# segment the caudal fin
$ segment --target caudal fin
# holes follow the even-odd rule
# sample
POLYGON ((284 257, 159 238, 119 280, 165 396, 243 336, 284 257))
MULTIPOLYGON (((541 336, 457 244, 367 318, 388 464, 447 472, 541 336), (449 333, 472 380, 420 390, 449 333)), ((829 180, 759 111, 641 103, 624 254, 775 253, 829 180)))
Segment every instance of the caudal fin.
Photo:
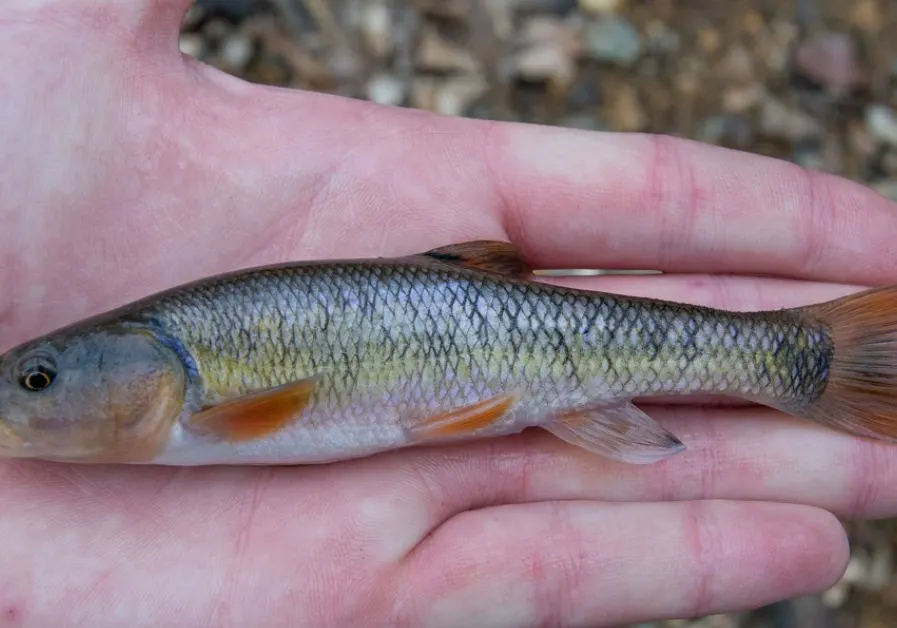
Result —
POLYGON ((829 326, 834 347, 828 380, 824 392, 812 407, 804 413, 807 418, 851 434, 880 440, 897 441, 897 285, 862 292, 825 303, 804 308, 799 311, 829 326))

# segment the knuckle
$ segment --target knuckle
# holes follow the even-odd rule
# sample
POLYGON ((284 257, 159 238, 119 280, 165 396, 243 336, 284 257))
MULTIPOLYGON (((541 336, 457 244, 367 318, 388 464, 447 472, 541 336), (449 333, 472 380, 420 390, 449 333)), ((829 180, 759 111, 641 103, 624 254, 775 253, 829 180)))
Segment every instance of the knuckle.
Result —
POLYGON ((716 604, 716 595, 713 583, 716 579, 714 558, 723 553, 716 530, 714 519, 706 502, 698 500, 685 504, 684 523, 685 548, 687 552, 688 576, 683 580, 682 611, 688 617, 702 616, 712 613, 716 604))

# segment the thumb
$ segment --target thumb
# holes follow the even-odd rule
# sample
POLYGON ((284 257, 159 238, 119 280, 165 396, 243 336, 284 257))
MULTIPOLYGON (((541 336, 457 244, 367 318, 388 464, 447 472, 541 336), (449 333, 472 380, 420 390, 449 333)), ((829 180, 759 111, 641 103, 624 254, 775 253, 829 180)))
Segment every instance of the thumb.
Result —
POLYGON ((172 54, 177 53, 180 25, 194 0, 2 0, 0 11, 0 24, 4 23, 4 17, 10 17, 12 21, 24 21, 37 24, 41 22, 81 24, 97 31, 115 35, 125 34, 125 38, 133 41, 136 47, 143 50, 152 49, 156 52, 163 50, 172 54))

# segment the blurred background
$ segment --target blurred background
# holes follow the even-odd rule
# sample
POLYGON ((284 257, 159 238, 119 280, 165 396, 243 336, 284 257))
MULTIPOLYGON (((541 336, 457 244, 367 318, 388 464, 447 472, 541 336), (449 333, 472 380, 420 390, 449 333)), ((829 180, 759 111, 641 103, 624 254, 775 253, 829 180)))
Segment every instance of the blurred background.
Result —
MULTIPOLYGON (((670 134, 783 159, 856 180, 897 201, 897 0, 197 0, 182 25, 181 50, 229 73, 253 82, 333 93, 386 104, 430 110, 447 115, 530 122, 587 129, 670 134)), ((852 560, 842 581, 821 595, 792 600, 747 613, 651 623, 638 628, 698 627, 733 628, 897 628, 897 576, 894 558, 897 522, 844 522, 852 541, 852 560)))

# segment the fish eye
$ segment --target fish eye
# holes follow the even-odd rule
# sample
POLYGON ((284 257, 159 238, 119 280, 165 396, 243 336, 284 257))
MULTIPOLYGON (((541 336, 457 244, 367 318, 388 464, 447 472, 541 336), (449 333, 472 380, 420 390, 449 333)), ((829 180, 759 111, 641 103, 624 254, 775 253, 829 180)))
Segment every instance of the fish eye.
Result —
POLYGON ((55 363, 49 356, 43 355, 35 355, 24 359, 20 364, 18 370, 18 383, 24 389, 33 392, 40 392, 50 387, 54 381, 57 373, 55 363))

